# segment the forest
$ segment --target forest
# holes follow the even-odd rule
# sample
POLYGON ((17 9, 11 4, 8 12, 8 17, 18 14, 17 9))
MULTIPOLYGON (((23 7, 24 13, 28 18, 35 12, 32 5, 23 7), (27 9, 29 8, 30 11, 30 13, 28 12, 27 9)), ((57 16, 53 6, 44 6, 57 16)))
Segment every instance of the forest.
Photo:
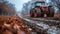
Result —
POLYGON ((0 15, 15 15, 16 12, 15 7, 14 5, 5 0, 0 0, 0 15))

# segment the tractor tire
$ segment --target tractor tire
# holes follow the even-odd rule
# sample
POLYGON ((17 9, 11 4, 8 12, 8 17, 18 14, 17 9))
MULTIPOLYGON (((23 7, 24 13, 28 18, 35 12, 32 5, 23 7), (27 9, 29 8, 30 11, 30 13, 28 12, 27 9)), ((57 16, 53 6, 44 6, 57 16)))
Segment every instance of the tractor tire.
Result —
POLYGON ((41 17, 41 11, 40 8, 37 12, 38 16, 37 14, 37 17, 41 17))
POLYGON ((37 11, 34 11, 34 17, 37 17, 37 11))
POLYGON ((41 17, 44 17, 44 11, 41 11, 41 17))
POLYGON ((50 8, 50 17, 54 17, 54 8, 50 8))
POLYGON ((30 17, 34 17, 34 9, 33 9, 31 10, 30 11, 30 17))
POLYGON ((34 12, 35 17, 40 17, 41 15, 41 10, 38 8, 36 8, 34 12))
POLYGON ((47 13, 50 13, 46 15, 49 17, 54 17, 54 8, 49 8, 49 12, 47 13))

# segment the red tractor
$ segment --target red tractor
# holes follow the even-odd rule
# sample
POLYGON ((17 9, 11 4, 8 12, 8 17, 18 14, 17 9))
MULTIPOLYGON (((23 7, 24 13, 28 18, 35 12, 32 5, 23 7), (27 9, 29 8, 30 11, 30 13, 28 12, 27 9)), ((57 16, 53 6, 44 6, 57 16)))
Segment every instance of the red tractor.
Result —
POLYGON ((45 15, 46 13, 47 17, 54 17, 54 9, 52 5, 48 5, 45 1, 37 1, 32 4, 34 4, 34 8, 30 9, 30 17, 44 17, 44 13, 45 15))

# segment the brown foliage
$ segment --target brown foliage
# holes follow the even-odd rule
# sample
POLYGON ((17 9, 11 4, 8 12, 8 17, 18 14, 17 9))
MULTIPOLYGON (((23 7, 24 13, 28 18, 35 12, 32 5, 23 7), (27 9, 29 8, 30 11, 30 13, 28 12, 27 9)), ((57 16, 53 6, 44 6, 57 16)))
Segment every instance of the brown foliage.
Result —
POLYGON ((17 34, 22 33, 20 32, 25 32, 23 33, 28 34, 28 29, 21 19, 19 18, 17 17, 19 16, 0 16, 0 24, 2 24, 0 27, 0 28, 4 29, 3 32, 1 29, 0 32, 2 31, 3 34, 4 33, 12 33, 10 34, 15 33, 17 32, 17 34))
POLYGON ((16 12, 14 5, 10 3, 7 2, 9 1, 3 1, 1 2, 0 3, 0 12, 3 13, 3 15, 14 15, 16 12), (2 11, 3 12, 1 12, 1 11, 2 11))

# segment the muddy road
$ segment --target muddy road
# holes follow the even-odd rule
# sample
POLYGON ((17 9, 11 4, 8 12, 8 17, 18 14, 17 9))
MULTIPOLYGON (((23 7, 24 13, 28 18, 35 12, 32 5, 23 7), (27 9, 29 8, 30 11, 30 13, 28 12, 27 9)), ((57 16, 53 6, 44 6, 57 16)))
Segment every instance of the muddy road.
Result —
POLYGON ((28 27, 32 28, 33 31, 34 29, 34 31, 39 33, 37 34, 60 34, 60 19, 57 20, 57 18, 51 18, 53 17, 45 18, 34 18, 22 16, 18 15, 18 16, 22 18, 24 22, 28 27))

